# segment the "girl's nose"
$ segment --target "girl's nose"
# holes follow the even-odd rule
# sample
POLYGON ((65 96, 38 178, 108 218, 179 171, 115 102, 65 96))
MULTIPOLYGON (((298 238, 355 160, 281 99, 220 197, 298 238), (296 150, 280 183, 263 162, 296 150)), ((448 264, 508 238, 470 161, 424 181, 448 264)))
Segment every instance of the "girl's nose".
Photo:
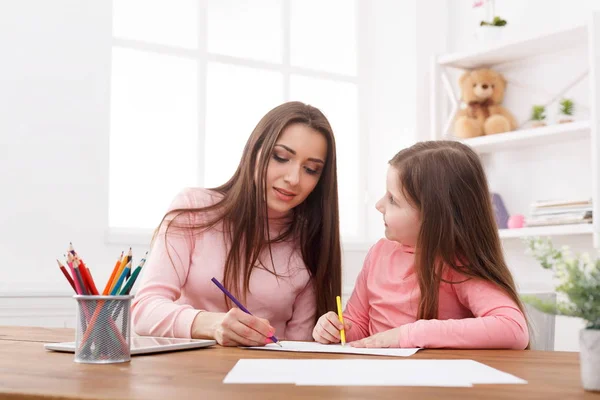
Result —
POLYGON ((376 209, 383 214, 384 213, 383 202, 383 198, 379 200, 378 200, 375 206, 376 209))

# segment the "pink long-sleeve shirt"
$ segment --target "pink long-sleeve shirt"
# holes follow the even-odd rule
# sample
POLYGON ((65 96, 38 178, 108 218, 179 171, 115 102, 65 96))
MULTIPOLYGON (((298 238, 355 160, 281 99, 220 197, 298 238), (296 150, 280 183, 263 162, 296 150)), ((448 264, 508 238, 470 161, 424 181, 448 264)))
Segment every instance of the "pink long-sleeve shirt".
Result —
MULTIPOLYGON (((164 229, 160 231, 144 269, 141 284, 132 305, 132 315, 135 331, 142 335, 190 338, 192 324, 197 314, 202 310, 213 312, 228 312, 228 308, 222 292, 210 281, 213 276, 222 282, 226 257, 226 246, 222 228, 224 224, 220 223, 211 229, 196 235, 169 232, 167 239, 170 253, 166 252, 164 229)), ((313 281, 294 242, 290 241, 271 244, 273 264, 268 253, 259 259, 262 264, 278 272, 278 277, 262 268, 255 268, 252 273, 244 306, 255 316, 267 319, 275 329, 275 334, 279 339, 300 340, 310 340, 315 320, 316 304, 313 281)), ((217 202, 221 195, 203 188, 189 188, 180 193, 172 203, 170 209, 203 207, 217 202)), ((281 230, 284 226, 276 220, 271 220, 272 234, 281 230)), ((187 220, 192 225, 198 222, 202 215, 196 215, 187 220)))
POLYGON ((462 283, 451 284, 440 282, 438 320, 417 320, 420 291, 414 264, 414 249, 383 238, 370 249, 344 312, 344 318, 354 324, 351 329, 346 331, 347 341, 354 341, 382 332, 399 327, 398 347, 413 348, 465 348, 524 349, 528 346, 529 336, 526 320, 516 303, 503 291, 492 283, 477 279, 469 279, 447 267, 442 275, 445 281, 462 283))

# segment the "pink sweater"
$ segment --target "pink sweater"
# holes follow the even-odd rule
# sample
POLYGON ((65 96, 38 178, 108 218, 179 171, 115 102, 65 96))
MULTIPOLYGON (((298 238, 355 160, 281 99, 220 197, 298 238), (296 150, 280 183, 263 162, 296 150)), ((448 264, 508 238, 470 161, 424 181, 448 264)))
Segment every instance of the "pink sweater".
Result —
MULTIPOLYGON (((143 271, 140 288, 133 301, 132 314, 135 331, 142 335, 190 338, 193 320, 200 311, 228 312, 223 293, 211 281, 212 276, 223 282, 224 265, 226 257, 226 252, 221 223, 212 229, 197 235, 195 239, 191 236, 170 232, 168 238, 169 252, 175 265, 171 261, 165 247, 165 233, 159 234, 143 271)), ((255 268, 252 272, 245 307, 256 316, 267 319, 276 330, 275 334, 279 339, 310 340, 315 320, 316 304, 313 284, 297 247, 290 242, 272 244, 273 266, 268 255, 261 258, 262 264, 278 271, 279 278, 263 269, 255 268)), ((220 195, 202 188, 191 188, 185 190, 176 197, 169 209, 200 207, 216 202, 220 195)), ((275 231, 283 227, 273 224, 275 231)), ((197 222, 200 216, 196 216, 192 223, 197 222)))
MULTIPOLYGON (((352 322, 354 327, 346 332, 348 342, 358 340, 371 335, 399 327, 398 346, 406 348, 475 348, 498 349, 525 349, 529 340, 528 328, 523 314, 515 303, 500 289, 491 283, 482 280, 472 279, 456 284, 441 283, 439 294, 439 314, 436 320, 416 320, 420 291, 414 267, 414 250, 383 238, 370 249, 344 313, 344 318, 352 322)), ((467 279, 458 273, 448 269, 443 277, 446 281, 459 282, 467 279)))

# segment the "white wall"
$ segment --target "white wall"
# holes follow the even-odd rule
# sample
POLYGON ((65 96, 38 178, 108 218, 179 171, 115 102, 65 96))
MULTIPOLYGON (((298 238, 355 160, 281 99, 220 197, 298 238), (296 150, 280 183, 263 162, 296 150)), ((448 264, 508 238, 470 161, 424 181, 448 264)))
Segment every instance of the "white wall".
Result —
POLYGON ((111 40, 111 2, 64 0, 50 2, 27 0, 5 4, 0 15, 0 46, 3 56, 0 65, 0 150, 0 186, 3 194, 0 200, 0 254, 3 261, 0 267, 0 316, 13 316, 12 321, 33 324, 38 317, 40 324, 56 324, 51 318, 65 316, 65 308, 72 309, 64 299, 59 308, 50 306, 69 294, 68 286, 59 272, 54 259, 60 257, 70 241, 74 241, 92 264, 100 267, 94 270, 100 280, 104 280, 108 267, 117 257, 117 249, 104 245, 104 230, 107 222, 109 94, 109 83, 111 40), (43 310, 36 315, 23 310, 25 304, 38 304, 43 310), (25 300, 15 297, 23 293, 33 296, 25 300), (59 297, 45 298, 46 293, 59 297))
POLYGON ((113 264, 118 252, 103 245, 107 216, 108 160, 109 86, 111 31, 110 2, 63 0, 50 2, 29 0, 7 3, 0 14, 0 40, 3 56, 0 65, 0 113, 1 167, 0 184, 3 194, 0 200, 0 253, 3 259, 0 292, 41 291, 65 291, 63 279, 57 271, 55 258, 61 257, 66 244, 73 240, 94 265, 113 264))

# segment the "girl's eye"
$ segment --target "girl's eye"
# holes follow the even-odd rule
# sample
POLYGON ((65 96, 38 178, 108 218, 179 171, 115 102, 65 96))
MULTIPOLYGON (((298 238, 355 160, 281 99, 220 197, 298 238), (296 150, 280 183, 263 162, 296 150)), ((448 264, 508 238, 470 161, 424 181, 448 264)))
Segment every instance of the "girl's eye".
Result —
POLYGON ((393 204, 394 204, 394 200, 392 195, 388 195, 390 196, 388 198, 390 203, 393 204))
POLYGON ((274 153, 273 154, 273 159, 280 163, 284 163, 288 161, 288 159, 283 158, 274 153))

